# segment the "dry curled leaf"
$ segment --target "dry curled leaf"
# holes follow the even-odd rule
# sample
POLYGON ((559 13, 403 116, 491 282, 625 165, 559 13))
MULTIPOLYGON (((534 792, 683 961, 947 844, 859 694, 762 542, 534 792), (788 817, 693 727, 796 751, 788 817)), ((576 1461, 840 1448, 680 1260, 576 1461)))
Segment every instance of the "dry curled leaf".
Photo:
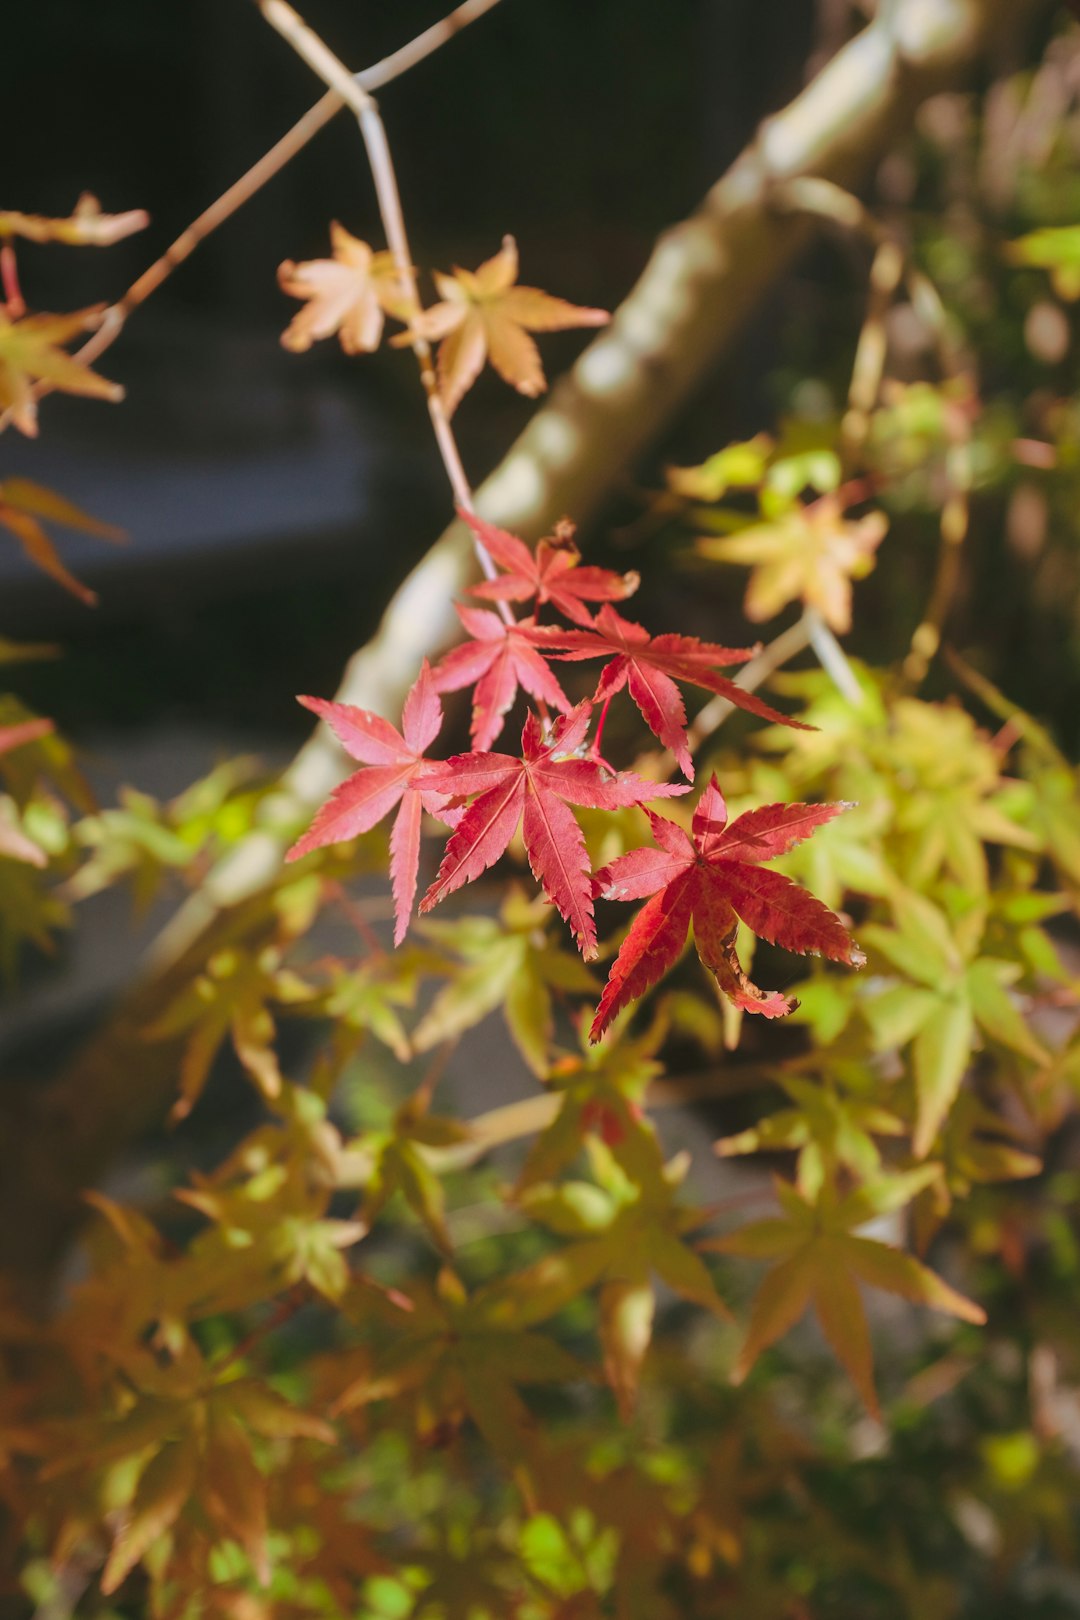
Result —
POLYGON ((315 341, 337 335, 346 354, 373 352, 380 342, 386 312, 403 318, 407 300, 391 252, 376 251, 335 222, 331 226, 332 258, 296 263, 286 260, 278 270, 279 285, 286 294, 307 301, 281 337, 284 346, 294 352, 306 352, 315 341))
POLYGON ((605 325, 611 317, 606 311, 578 306, 534 288, 517 285, 518 255, 515 239, 508 234, 499 253, 471 272, 456 267, 452 275, 435 273, 434 279, 442 301, 413 317, 411 331, 392 340, 398 347, 411 342, 414 335, 440 343, 438 364, 441 391, 446 411, 451 414, 488 360, 503 379, 522 394, 534 398, 547 388, 539 353, 529 333, 605 325))
POLYGON ((18 237, 35 242, 57 242, 69 245, 109 246, 147 227, 150 216, 142 209, 130 210, 117 214, 103 214, 97 199, 89 193, 83 193, 69 218, 56 218, 27 214, 13 210, 0 210, 0 238, 18 237))

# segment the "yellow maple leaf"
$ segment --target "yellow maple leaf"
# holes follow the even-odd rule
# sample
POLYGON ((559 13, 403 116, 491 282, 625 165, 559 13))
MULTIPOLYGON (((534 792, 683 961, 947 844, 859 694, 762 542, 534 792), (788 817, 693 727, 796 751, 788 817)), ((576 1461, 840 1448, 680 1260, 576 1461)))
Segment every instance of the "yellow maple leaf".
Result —
POLYGON ((89 328, 104 306, 94 306, 65 315, 40 314, 13 321, 0 306, 0 413, 10 412, 13 424, 28 437, 37 435, 37 405, 33 384, 43 382, 55 390, 113 401, 122 399, 124 390, 65 352, 62 346, 89 328))
POLYGON ((805 605, 816 608, 831 628, 841 634, 851 629, 851 580, 867 576, 875 564, 874 554, 888 527, 885 515, 878 510, 856 520, 846 519, 838 500, 826 496, 805 507, 797 508, 773 522, 754 524, 730 537, 701 537, 696 549, 709 559, 753 565, 744 605, 746 616, 757 623, 773 617, 789 602, 800 598, 805 605))
POLYGON ((488 360, 503 379, 523 395, 536 398, 547 386, 538 350, 528 333, 605 325, 611 317, 605 310, 577 306, 534 288, 517 285, 518 255, 515 238, 505 235, 501 251, 472 272, 456 268, 451 276, 435 272, 434 279, 442 301, 413 317, 410 333, 397 335, 392 341, 399 347, 412 341, 413 334, 440 343, 438 358, 440 388, 446 411, 451 414, 488 360))
POLYGON ((314 341, 337 335, 346 354, 373 352, 380 342, 386 312, 406 319, 408 301, 390 251, 376 251, 335 222, 331 226, 332 258, 297 263, 284 261, 277 275, 283 292, 307 301, 281 337, 283 345, 294 352, 306 352, 314 341))

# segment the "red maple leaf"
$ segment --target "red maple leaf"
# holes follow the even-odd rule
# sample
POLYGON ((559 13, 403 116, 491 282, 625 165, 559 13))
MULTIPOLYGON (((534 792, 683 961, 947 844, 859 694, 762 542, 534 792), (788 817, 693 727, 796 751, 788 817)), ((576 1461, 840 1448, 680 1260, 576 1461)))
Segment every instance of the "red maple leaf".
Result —
POLYGON ((590 722, 592 704, 585 701, 556 723, 546 742, 537 715, 529 713, 522 734, 522 758, 480 751, 456 756, 431 769, 427 779, 436 790, 457 795, 479 795, 462 817, 448 843, 439 872, 420 904, 422 913, 491 866, 505 850, 520 821, 531 870, 570 927, 585 958, 597 955, 590 868, 583 834, 568 804, 613 809, 687 791, 682 786, 648 781, 630 772, 611 774, 595 761, 580 756, 590 722))
POLYGON ((528 623, 509 623, 494 612, 455 604, 459 617, 472 640, 450 650, 433 672, 437 692, 456 691, 475 683, 471 736, 477 750, 487 750, 503 728, 504 718, 514 701, 519 687, 565 714, 572 706, 535 643, 558 632, 542 630, 528 623))
POLYGON ((695 808, 691 838, 674 823, 647 810, 658 849, 638 849, 607 864, 595 877, 595 894, 606 899, 634 900, 651 896, 632 924, 611 971, 589 1035, 596 1043, 617 1013, 658 981, 678 959, 691 921, 698 955, 725 995, 737 1006, 775 1018, 793 1011, 795 1005, 778 992, 763 992, 749 981, 734 950, 739 917, 761 938, 801 954, 820 954, 855 967, 865 960, 837 916, 823 903, 782 874, 764 869, 757 863, 779 857, 850 805, 770 804, 744 814, 728 827, 725 803, 714 775, 695 808))
POLYGON ((755 648, 733 649, 670 632, 653 637, 640 625, 624 619, 607 603, 600 610, 593 629, 551 633, 551 642, 564 650, 554 656, 575 661, 615 653, 601 675, 593 701, 603 702, 626 686, 652 733, 671 751, 686 776, 693 781, 694 772, 686 732, 686 712, 676 681, 689 682, 724 697, 737 706, 770 721, 805 729, 801 722, 791 720, 715 671, 715 666, 743 662, 754 654, 755 648))
POLYGON ((418 678, 405 700, 401 733, 381 716, 354 706, 301 695, 297 700, 329 724, 348 753, 365 766, 341 783, 319 810, 309 830, 290 848, 285 859, 295 861, 318 847, 348 840, 371 829, 400 802, 390 840, 391 858, 390 871, 395 910, 394 944, 400 944, 406 933, 417 883, 421 808, 454 825, 458 814, 445 808, 448 796, 429 786, 427 776, 434 764, 421 756, 440 731, 443 715, 432 673, 425 658, 418 678))
POLYGON ((468 523, 480 544, 506 573, 471 587, 471 593, 484 599, 520 602, 535 598, 538 607, 547 601, 577 624, 592 629, 594 619, 583 603, 621 601, 637 590, 641 577, 634 571, 623 574, 593 566, 579 566, 580 553, 573 539, 573 525, 564 521, 557 525, 554 535, 540 540, 534 553, 519 538, 479 518, 475 513, 461 509, 460 516, 468 523))

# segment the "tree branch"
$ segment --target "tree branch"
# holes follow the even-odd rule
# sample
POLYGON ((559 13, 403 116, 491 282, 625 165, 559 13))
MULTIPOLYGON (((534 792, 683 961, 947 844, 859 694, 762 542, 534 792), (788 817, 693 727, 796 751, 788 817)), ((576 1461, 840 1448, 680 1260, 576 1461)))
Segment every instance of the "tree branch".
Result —
MULTIPOLYGON (((742 328, 750 312, 804 243, 812 224, 771 206, 773 188, 800 175, 817 175, 849 188, 872 169, 923 98, 945 87, 962 84, 1003 27, 1020 27, 1048 8, 1047 0, 896 0, 835 57, 787 109, 770 119, 693 216, 663 236, 637 285, 477 495, 483 515, 530 538, 544 533, 566 512, 585 520, 698 385, 742 328)), ((175 1085, 176 1047, 165 1041, 147 1047, 143 1030, 222 941, 248 938, 259 915, 259 891, 280 867, 282 841, 269 832, 258 835, 211 877, 158 943, 143 975, 111 1020, 52 1084, 36 1089, 7 1135, 20 1143, 0 1186, 0 1259, 26 1287, 44 1289, 81 1216, 80 1189, 98 1178, 131 1141, 166 1112, 175 1085)), ((435 655, 455 634, 451 598, 470 578, 471 545, 465 524, 453 524, 396 592, 373 641, 352 659, 338 696, 395 717, 422 655, 435 655)), ((340 751, 317 733, 283 776, 282 789, 294 803, 317 805, 343 774, 340 751)))

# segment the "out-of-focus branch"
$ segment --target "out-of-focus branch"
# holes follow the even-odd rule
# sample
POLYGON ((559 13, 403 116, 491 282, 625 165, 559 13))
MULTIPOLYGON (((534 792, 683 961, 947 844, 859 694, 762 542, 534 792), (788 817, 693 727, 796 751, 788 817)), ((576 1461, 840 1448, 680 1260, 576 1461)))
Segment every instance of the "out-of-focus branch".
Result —
MULTIPOLYGON (((896 0, 835 57, 787 109, 770 119, 694 215, 665 234, 609 328, 594 340, 476 497, 483 515, 530 538, 540 536, 564 513, 585 520, 720 359, 757 303, 803 244, 813 224, 771 205, 774 187, 801 175, 819 175, 849 189, 872 169, 927 95, 963 83, 1002 29, 1023 26, 1049 7, 1043 0, 896 0)), ((6 1135, 20 1144, 0 1184, 0 1261, 27 1285, 41 1287, 62 1254, 80 1217, 79 1189, 94 1181, 140 1132, 165 1114, 175 1085, 176 1049, 164 1040, 148 1048, 142 1033, 174 992, 224 939, 239 937, 258 908, 258 893, 280 867, 282 843, 268 831, 213 873, 159 942, 144 975, 109 1022, 51 1084, 38 1088, 6 1135)), ((471 536, 461 523, 452 525, 396 592, 374 639, 350 662, 338 697, 396 717, 422 655, 436 655, 455 634, 451 597, 471 576, 471 536)), ((340 752, 319 732, 285 774, 281 789, 299 804, 316 805, 343 774, 340 752)))

